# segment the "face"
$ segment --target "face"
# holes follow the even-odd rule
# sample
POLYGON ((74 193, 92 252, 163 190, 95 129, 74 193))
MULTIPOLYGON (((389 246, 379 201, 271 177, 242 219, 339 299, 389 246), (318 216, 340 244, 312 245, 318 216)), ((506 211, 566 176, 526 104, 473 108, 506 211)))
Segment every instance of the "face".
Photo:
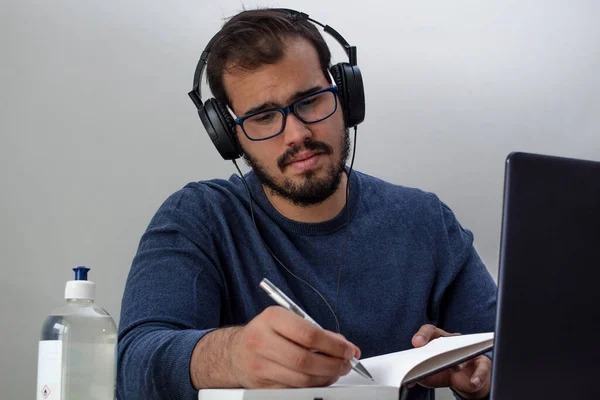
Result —
MULTIPOLYGON (((236 127, 237 135, 244 152, 244 159, 251 166, 263 185, 267 187, 273 195, 282 197, 299 206, 306 206, 320 203, 327 199, 338 189, 349 152, 349 137, 344 125, 342 111, 338 101, 338 107, 335 113, 325 120, 311 124, 306 124, 297 119, 294 114, 288 114, 284 131, 276 137, 262 141, 251 141, 244 134, 240 126, 236 127)), ((235 71, 224 75, 224 84, 235 116, 243 116, 254 110, 278 107, 285 107, 308 94, 331 86, 323 74, 316 51, 310 43, 303 39, 289 40, 284 57, 277 64, 265 65, 254 71, 235 71)))

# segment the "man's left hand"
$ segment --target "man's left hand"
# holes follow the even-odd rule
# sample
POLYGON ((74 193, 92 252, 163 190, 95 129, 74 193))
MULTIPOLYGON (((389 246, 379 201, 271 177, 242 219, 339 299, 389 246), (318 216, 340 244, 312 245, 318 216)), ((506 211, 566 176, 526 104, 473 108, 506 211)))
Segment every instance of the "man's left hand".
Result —
MULTIPOLYGON (((423 386, 432 388, 445 387, 450 387, 455 390, 466 399, 481 399, 489 395, 491 382, 490 382, 492 362, 488 357, 481 355, 461 364, 430 376, 417 383, 423 386)), ((452 334, 445 331, 432 325, 427 324, 422 326, 412 339, 412 343, 414 347, 421 347, 433 340, 442 336, 454 336, 459 334, 452 334)), ((409 387, 413 387, 416 384, 410 384, 409 387)))

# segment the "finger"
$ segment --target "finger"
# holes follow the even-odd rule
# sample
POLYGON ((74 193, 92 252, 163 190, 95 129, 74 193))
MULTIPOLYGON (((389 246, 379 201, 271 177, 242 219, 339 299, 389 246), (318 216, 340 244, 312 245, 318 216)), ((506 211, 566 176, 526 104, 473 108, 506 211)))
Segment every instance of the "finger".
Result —
MULTIPOLYGON (((349 342, 350 344, 354 349, 354 357, 358 359, 360 359, 362 354, 360 348, 351 342, 349 342)), ((325 331, 329 334, 335 335, 343 340, 347 341, 347 339, 342 335, 341 334, 329 331, 325 331)))
POLYGON ((470 384, 473 389, 478 390, 486 383, 489 378, 490 373, 491 369, 491 361, 485 356, 480 356, 474 360, 475 365, 475 369, 470 379, 470 384))
POLYGON ((430 388, 445 387, 449 386, 451 381, 451 373, 449 370, 445 370, 432 375, 431 375, 417 382, 419 385, 430 388))
POLYGON ((355 352, 355 347, 348 341, 339 335, 335 335, 318 327, 298 316, 280 307, 275 307, 282 311, 273 311, 274 315, 276 313, 281 315, 274 316, 270 322, 272 328, 280 335, 308 349, 315 350, 330 356, 346 360, 353 359, 355 352))
POLYGON ((454 372, 459 372, 470 366, 471 363, 474 363, 474 359, 473 359, 466 361, 451 367, 453 373, 454 372))
POLYGON ((414 347, 421 347, 428 343, 432 340, 438 338, 442 336, 451 336, 455 335, 447 332, 430 324, 424 324, 419 330, 412 338, 411 342, 414 347))
POLYGON ((468 372, 475 369, 474 363, 471 367, 472 359, 461 363, 420 380, 418 384, 425 387, 433 388, 450 386, 452 382, 458 383, 461 387, 466 385, 469 386, 469 377, 472 375, 468 372))
POLYGON ((325 377, 331 379, 337 379, 343 372, 348 373, 349 362, 343 359, 332 357, 317 353, 297 344, 274 332, 268 341, 268 345, 256 350, 261 357, 280 365, 288 369, 310 375, 325 377))

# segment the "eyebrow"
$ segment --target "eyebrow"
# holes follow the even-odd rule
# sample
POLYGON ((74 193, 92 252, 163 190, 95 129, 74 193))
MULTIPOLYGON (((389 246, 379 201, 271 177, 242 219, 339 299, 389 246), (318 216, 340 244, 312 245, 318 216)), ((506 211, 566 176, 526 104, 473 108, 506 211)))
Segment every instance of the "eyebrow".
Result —
MULTIPOLYGON (((253 107, 246 111, 242 116, 243 117, 268 109, 277 108, 281 107, 280 105, 271 101, 269 101, 253 107)), ((305 90, 299 91, 294 94, 289 101, 293 103, 295 101, 303 97, 311 94, 315 92, 323 89, 323 86, 317 85, 305 90)))

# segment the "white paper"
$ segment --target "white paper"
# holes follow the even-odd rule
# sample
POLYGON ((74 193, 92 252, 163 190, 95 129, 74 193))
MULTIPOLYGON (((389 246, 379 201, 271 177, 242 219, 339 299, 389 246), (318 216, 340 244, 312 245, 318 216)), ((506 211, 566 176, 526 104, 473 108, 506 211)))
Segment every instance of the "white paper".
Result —
POLYGON ((479 348, 491 345, 494 335, 493 333, 477 334, 443 337, 434 340, 422 347, 364 359, 360 361, 374 378, 375 384, 354 371, 336 381, 336 386, 357 385, 368 385, 401 386, 404 380, 409 379, 413 374, 408 374, 416 367, 423 365, 425 370, 435 370, 440 365, 452 364, 453 360, 464 358, 465 354, 477 352, 479 348), (427 360, 433 360, 429 364, 424 364, 427 360))

